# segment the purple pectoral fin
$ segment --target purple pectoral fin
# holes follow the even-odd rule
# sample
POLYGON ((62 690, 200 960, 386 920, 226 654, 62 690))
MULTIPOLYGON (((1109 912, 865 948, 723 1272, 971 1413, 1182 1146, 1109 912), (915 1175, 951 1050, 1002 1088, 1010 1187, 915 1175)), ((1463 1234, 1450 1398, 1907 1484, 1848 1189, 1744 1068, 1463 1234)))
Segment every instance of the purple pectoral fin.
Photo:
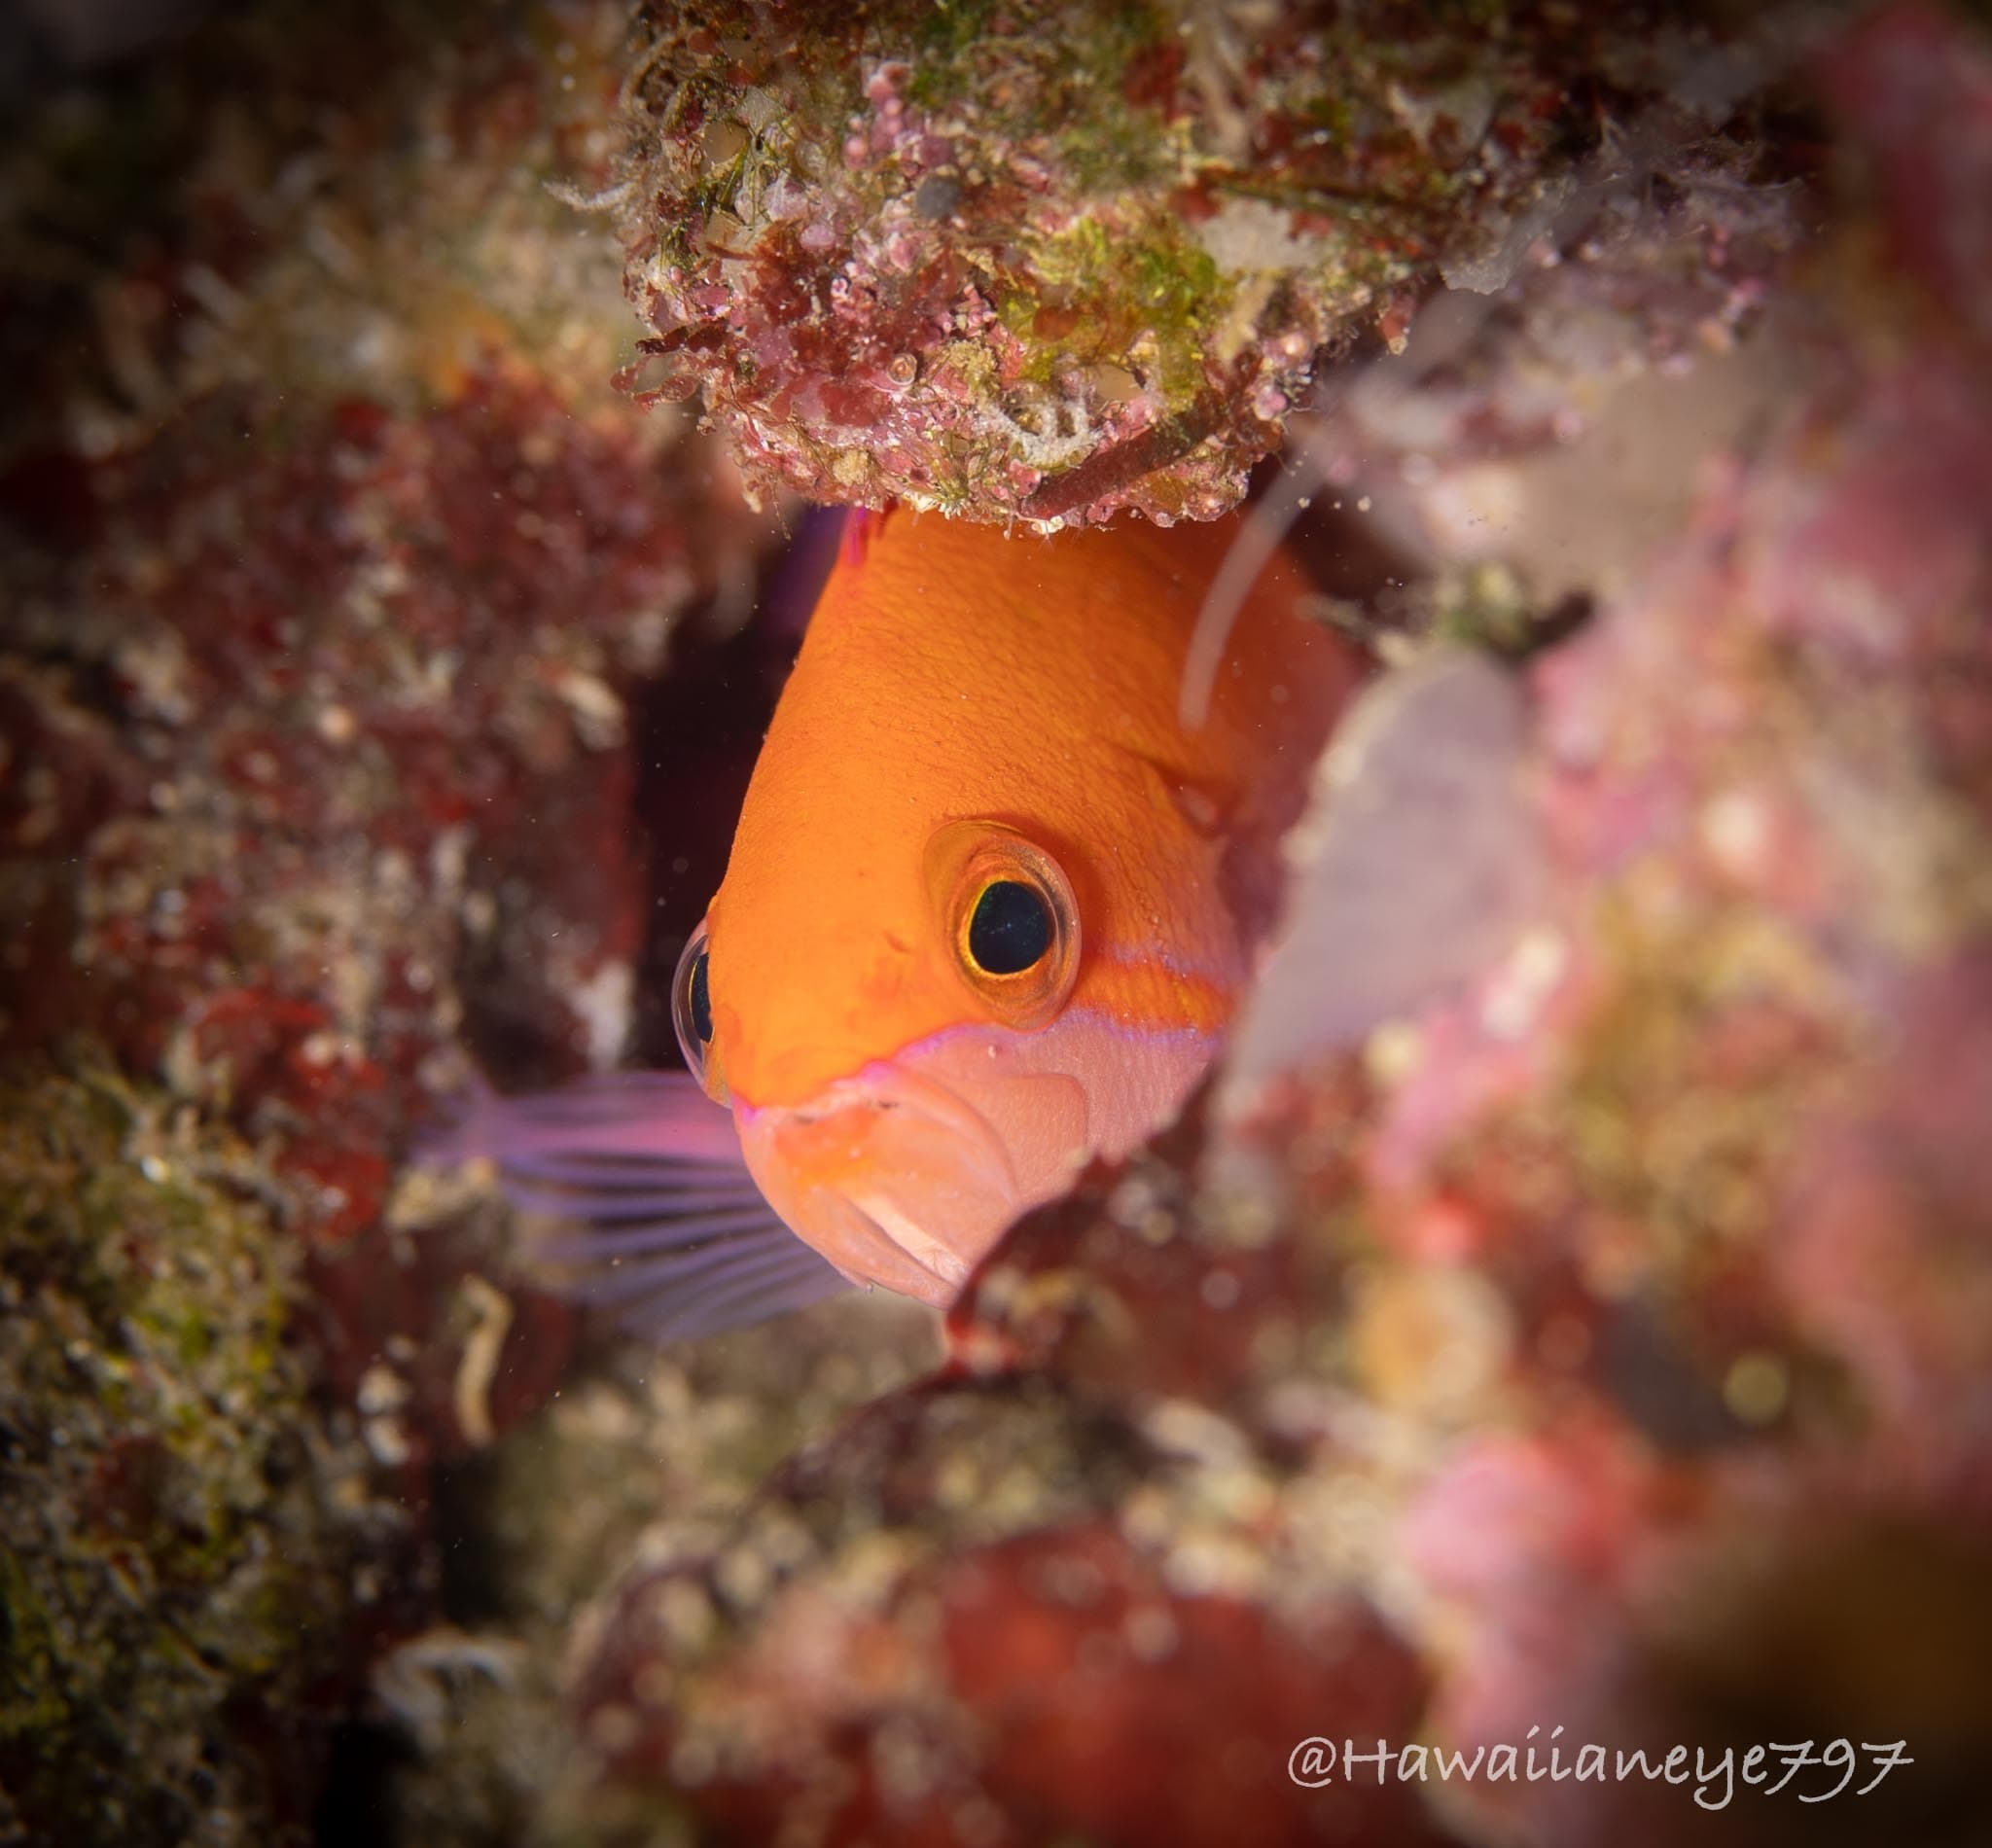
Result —
POLYGON ((572 1279, 567 1292, 585 1301, 616 1306, 636 1329, 659 1342, 695 1338, 750 1325, 850 1289, 849 1281, 771 1216, 764 1226, 696 1246, 676 1246, 654 1255, 598 1260, 572 1279))
POLYGON ((600 1075, 558 1091, 505 1098, 484 1090, 471 1098, 453 1125, 421 1148, 420 1158, 435 1165, 485 1157, 497 1165, 508 1198, 521 1211, 567 1220, 572 1229, 536 1247, 536 1257, 560 1267, 562 1292, 583 1301, 615 1305, 635 1328, 658 1340, 691 1338, 756 1322, 847 1289, 848 1281, 782 1224, 764 1199, 744 1164, 730 1119, 711 1103, 689 1076, 667 1072, 600 1075))

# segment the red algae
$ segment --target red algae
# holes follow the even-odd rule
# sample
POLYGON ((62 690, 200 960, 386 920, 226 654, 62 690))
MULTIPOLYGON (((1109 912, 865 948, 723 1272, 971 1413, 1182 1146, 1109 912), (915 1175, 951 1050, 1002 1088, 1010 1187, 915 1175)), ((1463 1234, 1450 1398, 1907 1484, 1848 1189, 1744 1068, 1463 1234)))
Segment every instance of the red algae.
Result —
POLYGON ((1568 204, 1587 156, 1622 170, 1622 151, 1701 175, 1749 162, 1753 125, 1697 74, 1725 55, 1762 61, 1763 49, 1722 45, 1706 27, 1649 36, 1605 11, 1516 5, 1406 15, 1394 7, 1300 6, 1225 13, 1026 1, 818 12, 797 21, 749 6, 644 8, 629 93, 630 147, 608 193, 628 253, 627 291, 651 334, 628 382, 644 399, 678 403, 699 392, 753 488, 872 507, 897 499, 981 519, 1085 525, 1131 509, 1161 519, 1216 517, 1239 502, 1250 465, 1275 447, 1320 365, 1378 338, 1392 345, 1442 269, 1463 287, 1495 289, 1568 204))
MULTIPOLYGON (((586 734, 620 724, 607 647, 650 648, 634 631, 691 584, 671 512, 587 514, 624 498, 644 477, 639 452, 573 423, 534 469, 504 458, 565 414, 542 390, 494 377, 476 382, 459 403, 355 442, 340 420, 296 430, 282 463, 244 479, 168 473, 160 448, 97 472, 98 515, 111 535, 93 583, 93 632, 77 651, 107 693, 122 761, 111 773, 137 799, 91 829, 64 896, 82 930, 48 967, 24 971, 30 992, 86 988, 66 1009, 139 1068, 166 1071, 189 1101, 222 1108, 251 1133, 310 1139, 274 1157, 275 1170, 343 1177, 299 1190, 300 1206, 332 1238, 377 1220, 391 1145, 420 1108, 422 1058, 448 1043, 460 904, 523 870, 544 889, 553 835, 582 949, 567 979, 580 989, 633 953, 635 893, 617 818, 626 803, 627 768, 586 734), (539 629, 534 610, 564 610, 559 631, 539 629)), ((70 729, 92 712, 69 677, 70 729)))

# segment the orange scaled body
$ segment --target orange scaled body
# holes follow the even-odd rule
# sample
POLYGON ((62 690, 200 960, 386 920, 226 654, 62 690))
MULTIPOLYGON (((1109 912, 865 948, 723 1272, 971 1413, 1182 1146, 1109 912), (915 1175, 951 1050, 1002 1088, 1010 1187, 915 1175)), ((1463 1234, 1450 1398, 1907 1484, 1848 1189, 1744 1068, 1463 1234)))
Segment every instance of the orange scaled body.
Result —
POLYGON ((1234 524, 1120 527, 1040 538, 897 512, 860 531, 828 581, 753 775, 725 878, 685 969, 701 953, 698 1029, 687 1043, 710 1094, 730 1102, 753 1179, 788 1225, 849 1275, 943 1303, 1015 1214, 1059 1191, 1086 1155, 1123 1153, 1170 1115, 1213 1059, 1277 902, 1279 835, 1298 811, 1308 770, 1358 671, 1345 649, 1295 610, 1307 586, 1283 555, 1265 570, 1235 622, 1206 723, 1187 729, 1177 716, 1184 660, 1202 598, 1234 534, 1234 524), (992 975, 976 964, 972 919, 992 879, 1040 895, 1057 941, 1033 969, 992 975))

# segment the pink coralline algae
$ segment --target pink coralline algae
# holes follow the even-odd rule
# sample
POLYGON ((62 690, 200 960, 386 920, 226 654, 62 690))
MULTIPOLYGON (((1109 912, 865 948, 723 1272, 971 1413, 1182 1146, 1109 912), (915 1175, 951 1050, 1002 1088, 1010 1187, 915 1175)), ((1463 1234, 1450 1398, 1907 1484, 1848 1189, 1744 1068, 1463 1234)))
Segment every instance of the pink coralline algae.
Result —
POLYGON ((1393 345, 1442 267, 1467 287, 1497 289, 1529 244, 1554 228, 1589 160, 1617 172, 1664 147, 1675 172, 1736 174, 1759 147, 1749 116, 1695 75, 1716 53, 1698 29, 1646 36, 1606 10, 1525 5, 1413 14, 1389 6, 1216 9, 975 0, 975 4, 782 12, 750 6, 648 6, 638 28, 628 152, 608 191, 627 252, 626 289, 651 334, 629 382, 646 399, 703 399, 752 487, 874 507, 896 499, 984 519, 1082 524, 1130 508, 1161 519, 1214 517, 1238 502, 1250 465, 1275 447, 1320 363, 1378 338, 1393 345))

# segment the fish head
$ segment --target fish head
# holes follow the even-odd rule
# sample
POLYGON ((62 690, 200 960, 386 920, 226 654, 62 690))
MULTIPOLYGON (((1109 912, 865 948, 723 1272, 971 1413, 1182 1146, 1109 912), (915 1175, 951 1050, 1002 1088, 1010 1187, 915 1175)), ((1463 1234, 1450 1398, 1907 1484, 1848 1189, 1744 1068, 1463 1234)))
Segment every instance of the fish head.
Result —
POLYGON ((917 851, 903 853, 914 876, 846 877, 815 907, 796 907, 792 862, 765 879, 729 876, 678 967, 673 1009, 686 1057, 710 1096, 730 1106, 749 1171, 780 1218, 847 1275, 944 1306, 1016 1216, 1062 1191, 1089 1155, 1120 1153, 1139 1140, 1210 1061, 1214 1037, 1138 1034, 1084 1003, 1085 873, 1069 848, 1061 853, 1007 820, 957 818, 933 828, 917 851), (774 917, 791 926, 786 943, 769 933, 774 917), (797 916, 809 918, 804 942, 794 942, 797 916))

